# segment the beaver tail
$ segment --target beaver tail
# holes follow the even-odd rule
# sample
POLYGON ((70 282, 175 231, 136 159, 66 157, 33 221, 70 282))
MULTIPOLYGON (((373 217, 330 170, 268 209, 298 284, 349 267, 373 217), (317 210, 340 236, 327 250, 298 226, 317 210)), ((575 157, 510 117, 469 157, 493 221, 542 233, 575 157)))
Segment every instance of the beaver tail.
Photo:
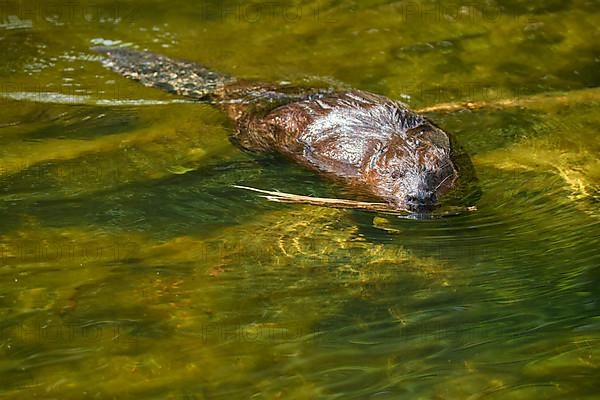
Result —
POLYGON ((232 83, 235 79, 223 74, 212 71, 198 64, 180 60, 175 60, 161 55, 122 48, 100 47, 95 47, 91 49, 109 56, 101 61, 104 66, 128 78, 138 81, 146 86, 159 88, 171 93, 209 102, 216 102, 222 98, 226 84, 232 83))

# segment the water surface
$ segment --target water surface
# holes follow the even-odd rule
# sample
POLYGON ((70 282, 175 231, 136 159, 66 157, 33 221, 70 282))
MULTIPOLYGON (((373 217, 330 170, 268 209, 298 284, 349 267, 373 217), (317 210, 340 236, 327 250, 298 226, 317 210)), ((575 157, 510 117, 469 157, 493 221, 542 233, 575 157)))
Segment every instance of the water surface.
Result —
POLYGON ((310 399, 597 399, 600 261, 599 65, 599 4, 595 1, 514 1, 478 2, 362 1, 253 2, 176 0, 172 1, 68 3, 6 2, 0 16, 0 275, 3 283, 0 292, 0 398, 310 399), (138 85, 103 69, 89 47, 100 44, 136 47, 196 61, 242 78, 360 88, 401 100, 416 109, 451 102, 535 99, 522 106, 427 114, 439 125, 452 132, 472 158, 482 193, 476 212, 449 218, 413 221, 382 214, 273 203, 231 186, 237 184, 308 195, 347 196, 344 190, 321 180, 312 173, 271 156, 243 153, 226 139, 232 125, 217 110, 138 85))

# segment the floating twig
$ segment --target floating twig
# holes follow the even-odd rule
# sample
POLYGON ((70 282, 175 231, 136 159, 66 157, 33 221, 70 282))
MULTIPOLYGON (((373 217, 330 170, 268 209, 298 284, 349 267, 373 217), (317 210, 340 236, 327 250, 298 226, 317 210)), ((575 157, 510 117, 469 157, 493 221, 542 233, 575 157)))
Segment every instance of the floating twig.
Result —
POLYGON ((555 104, 559 105, 596 102, 600 102, 600 90, 595 89, 585 89, 563 93, 547 93, 523 97, 485 101, 465 102, 457 102, 443 103, 415 110, 417 113, 442 112, 451 112, 467 110, 476 110, 490 108, 498 108, 502 109, 506 108, 523 107, 538 107, 541 105, 555 104))
MULTIPOLYGON (((261 193, 261 197, 265 198, 270 201, 282 203, 299 204, 306 204, 331 208, 352 209, 357 209, 376 212, 382 212, 397 215, 414 215, 414 212, 407 209, 392 207, 386 203, 357 201, 353 200, 332 198, 324 198, 300 195, 293 194, 277 191, 269 191, 241 185, 232 185, 233 187, 261 193)), ((457 208, 456 210, 445 212, 437 215, 446 216, 459 214, 466 211, 475 211, 477 207, 471 207, 457 208)))

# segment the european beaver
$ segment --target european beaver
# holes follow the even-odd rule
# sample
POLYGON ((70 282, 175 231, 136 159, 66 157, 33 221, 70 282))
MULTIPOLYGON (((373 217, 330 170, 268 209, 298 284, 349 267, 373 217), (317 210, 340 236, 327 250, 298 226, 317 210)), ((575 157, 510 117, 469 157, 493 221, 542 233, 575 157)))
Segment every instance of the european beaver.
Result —
POLYGON ((93 49, 109 56, 103 60, 104 66, 124 76, 138 81, 147 86, 155 87, 177 94, 212 103, 227 113, 235 121, 236 131, 232 136, 233 141, 243 148, 253 151, 274 151, 318 172, 338 178, 358 189, 382 199, 396 209, 417 212, 430 211, 440 198, 455 186, 458 175, 457 169, 451 158, 451 144, 449 135, 424 117, 408 109, 406 105, 379 95, 357 90, 336 92, 330 89, 301 88, 285 85, 276 85, 240 80, 211 71, 200 65, 150 53, 120 48, 101 48, 93 49))

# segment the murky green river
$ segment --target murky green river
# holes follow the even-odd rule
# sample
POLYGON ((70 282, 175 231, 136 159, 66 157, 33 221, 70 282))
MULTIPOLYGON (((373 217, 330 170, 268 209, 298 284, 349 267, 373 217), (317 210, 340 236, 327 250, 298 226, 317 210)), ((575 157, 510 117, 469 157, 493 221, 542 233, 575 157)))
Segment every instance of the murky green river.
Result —
POLYGON ((510 0, 463 2, 439 1, 138 1, 52 2, 0 1, 0 398, 13 399, 587 399, 599 398, 600 282, 600 110, 600 4, 595 0, 528 1, 510 0), (242 152, 227 141, 232 125, 218 110, 138 85, 104 69, 89 48, 96 45, 131 46, 193 60, 242 78, 359 88, 401 100, 417 109, 448 103, 482 101, 505 105, 426 114, 454 135, 473 160, 481 193, 477 211, 453 217, 417 220, 361 211, 272 203, 233 184, 314 196, 349 197, 345 190, 279 158, 242 152))

